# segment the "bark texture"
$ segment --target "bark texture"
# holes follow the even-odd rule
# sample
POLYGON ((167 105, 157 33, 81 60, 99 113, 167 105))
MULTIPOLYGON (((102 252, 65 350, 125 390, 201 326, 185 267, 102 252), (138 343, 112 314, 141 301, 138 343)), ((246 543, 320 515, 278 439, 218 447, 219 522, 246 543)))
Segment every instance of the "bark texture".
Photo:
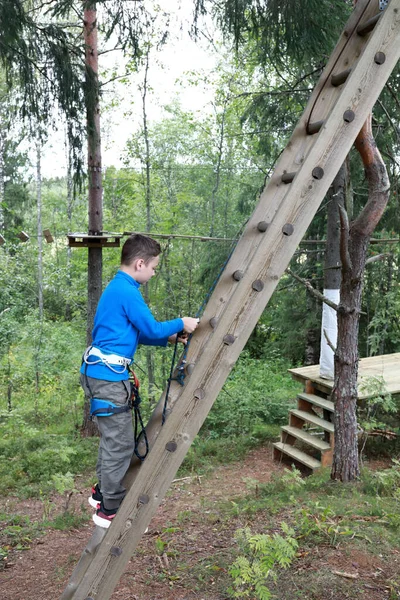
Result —
MULTIPOLYGON (((88 235, 101 235, 103 226, 103 199, 100 122, 98 64, 97 20, 96 1, 90 5, 85 4, 84 17, 84 28, 86 79, 85 83, 87 118, 88 154, 88 181, 89 185, 88 198, 88 235)), ((102 291, 102 247, 94 248, 88 247, 88 293, 87 316, 87 345, 91 345, 94 318, 96 310, 102 291)), ((85 401, 82 429, 82 434, 86 436, 98 435, 98 431, 95 423, 89 419, 89 402, 85 401)))
POLYGON ((335 358, 335 379, 332 398, 335 404, 335 446, 331 477, 344 482, 351 481, 359 477, 358 439, 357 430, 357 405, 358 345, 359 321, 364 271, 370 237, 381 217, 387 204, 389 193, 389 181, 386 168, 372 134, 372 116, 367 119, 356 140, 355 146, 361 156, 365 170, 365 175, 369 191, 367 203, 359 215, 350 226, 344 208, 340 207, 341 239, 340 249, 342 268, 341 298, 338 313, 338 340, 335 358))
MULTIPOLYGON (((88 178, 89 186, 88 201, 89 235, 101 235, 103 226, 103 205, 101 146, 99 96, 98 64, 97 20, 96 3, 94 3, 84 9, 84 36, 86 52, 86 80, 85 84, 86 94, 88 146, 88 178)), ((87 344, 91 344, 91 339, 95 312, 102 292, 102 248, 88 248, 88 305, 87 328, 87 344)))

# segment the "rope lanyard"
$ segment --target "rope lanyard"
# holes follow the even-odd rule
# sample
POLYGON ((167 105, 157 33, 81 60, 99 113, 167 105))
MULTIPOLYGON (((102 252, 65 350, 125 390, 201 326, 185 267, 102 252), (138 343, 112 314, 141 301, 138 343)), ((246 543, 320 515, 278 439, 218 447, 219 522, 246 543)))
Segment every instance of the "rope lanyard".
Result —
POLYGON ((144 461, 149 451, 149 444, 147 435, 140 409, 141 399, 139 391, 139 382, 134 372, 129 369, 131 377, 131 387, 132 393, 131 397, 132 401, 132 407, 134 414, 134 453, 140 461, 144 461), (140 453, 139 446, 142 438, 145 445, 145 450, 143 454, 140 453), (138 431, 140 426, 140 432, 138 431))

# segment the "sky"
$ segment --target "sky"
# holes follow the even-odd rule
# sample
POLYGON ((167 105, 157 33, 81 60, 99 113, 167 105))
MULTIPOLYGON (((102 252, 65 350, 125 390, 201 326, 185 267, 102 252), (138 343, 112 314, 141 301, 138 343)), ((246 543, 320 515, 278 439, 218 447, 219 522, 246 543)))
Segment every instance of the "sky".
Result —
MULTIPOLYGON (((169 40, 158 52, 154 51, 150 56, 149 83, 152 90, 148 96, 148 119, 155 122, 163 117, 162 106, 178 97, 183 109, 204 112, 208 112, 212 98, 212 88, 205 83, 193 88, 185 83, 187 78, 185 74, 189 71, 200 71, 206 74, 214 69, 216 62, 216 55, 202 39, 196 42, 191 39, 189 33, 192 17, 192 3, 187 0, 160 0, 159 4, 173 14, 171 21, 171 34, 169 40)), ((138 88, 143 79, 143 72, 129 76, 129 86, 116 82, 104 88, 102 101, 103 105, 101 122, 102 136, 102 156, 104 169, 112 165, 117 167, 122 165, 121 159, 127 140, 141 126, 142 110, 140 92, 138 88), (113 96, 115 91, 119 99, 119 104, 111 110, 104 108, 113 96)), ((61 128, 49 136, 51 140, 44 149, 42 169, 43 178, 65 175, 65 131, 61 128)), ((112 69, 115 65, 120 66, 124 59, 118 51, 100 56, 100 69, 112 69)))

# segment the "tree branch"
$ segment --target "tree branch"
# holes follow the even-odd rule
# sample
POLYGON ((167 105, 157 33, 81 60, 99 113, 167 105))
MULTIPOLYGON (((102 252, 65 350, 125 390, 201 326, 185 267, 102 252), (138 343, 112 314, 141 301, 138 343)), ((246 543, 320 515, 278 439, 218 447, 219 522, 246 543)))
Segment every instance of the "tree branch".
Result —
POLYGON ((349 225, 347 212, 343 206, 339 204, 339 213, 341 233, 340 238, 340 254, 342 265, 342 271, 350 272, 352 268, 352 262, 350 257, 349 248, 349 225))
POLYGON ((372 132, 372 118, 370 114, 355 140, 355 146, 359 153, 364 165, 366 178, 369 185, 369 197, 367 203, 352 225, 352 230, 360 233, 363 237, 370 236, 378 223, 386 207, 388 199, 390 184, 385 164, 375 142, 372 132))
POLYGON ((320 301, 324 303, 336 311, 338 311, 338 305, 326 297, 313 287, 308 280, 302 278, 296 274, 289 268, 287 267, 286 272, 298 281, 303 284, 310 293, 316 298, 320 301))

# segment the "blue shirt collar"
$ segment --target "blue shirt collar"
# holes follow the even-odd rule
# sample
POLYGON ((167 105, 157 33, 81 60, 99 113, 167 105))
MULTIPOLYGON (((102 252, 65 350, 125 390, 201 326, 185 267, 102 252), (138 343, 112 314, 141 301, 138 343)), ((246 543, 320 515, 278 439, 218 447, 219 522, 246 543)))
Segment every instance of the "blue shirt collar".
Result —
POLYGON ((125 279, 132 285, 133 285, 138 288, 140 287, 140 283, 135 280, 135 279, 125 272, 120 270, 119 269, 116 275, 117 277, 121 277, 125 279))

